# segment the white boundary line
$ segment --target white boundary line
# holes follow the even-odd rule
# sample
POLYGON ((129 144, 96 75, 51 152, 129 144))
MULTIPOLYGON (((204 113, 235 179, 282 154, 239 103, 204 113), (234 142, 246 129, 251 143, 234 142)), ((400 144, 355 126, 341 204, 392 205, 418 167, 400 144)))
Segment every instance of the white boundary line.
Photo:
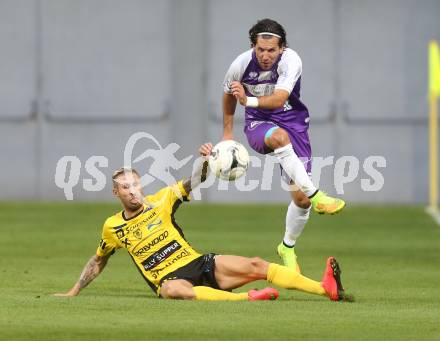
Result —
POLYGON ((440 224, 440 212, 437 207, 434 208, 430 206, 427 206, 425 210, 434 220, 439 226, 440 224))

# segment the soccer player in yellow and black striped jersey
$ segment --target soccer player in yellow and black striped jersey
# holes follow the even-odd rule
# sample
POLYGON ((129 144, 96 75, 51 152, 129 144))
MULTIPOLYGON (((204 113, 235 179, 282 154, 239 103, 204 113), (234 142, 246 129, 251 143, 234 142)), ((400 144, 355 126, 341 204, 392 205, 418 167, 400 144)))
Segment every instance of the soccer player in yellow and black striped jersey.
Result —
MULTIPOLYGON (((327 296, 332 300, 343 300, 349 298, 344 293, 340 278, 339 265, 333 257, 328 258, 322 283, 312 280, 291 269, 274 263, 270 263, 257 257, 251 258, 230 255, 200 254, 189 244, 174 218, 174 213, 182 202, 188 200, 190 191, 207 178, 208 162, 204 159, 197 171, 189 178, 169 187, 164 188, 153 195, 143 196, 139 174, 133 169, 121 168, 113 174, 113 192, 120 201, 124 210, 108 218, 104 223, 101 240, 95 254, 85 266, 76 284, 66 293, 54 294, 58 296, 75 296, 101 273, 111 255, 118 249, 126 249, 143 277, 156 294, 163 298, 209 300, 265 300, 278 298, 277 290, 270 288, 234 294, 231 290, 253 281, 262 279, 287 289, 295 289, 314 294, 327 296)), ((205 159, 211 152, 212 144, 206 143, 200 147, 199 152, 205 159)))

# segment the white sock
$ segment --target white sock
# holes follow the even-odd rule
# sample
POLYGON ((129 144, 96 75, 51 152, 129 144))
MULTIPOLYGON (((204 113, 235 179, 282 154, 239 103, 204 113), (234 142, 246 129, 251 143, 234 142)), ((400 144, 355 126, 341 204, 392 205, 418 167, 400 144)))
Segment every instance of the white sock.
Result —
POLYGON ((278 159, 281 165, 286 173, 294 182, 299 188, 299 189, 309 197, 315 193, 317 189, 313 184, 303 164, 294 151, 291 144, 287 145, 274 150, 274 154, 278 159))
POLYGON ((284 237, 283 242, 288 246, 294 246, 298 237, 300 236, 309 218, 310 208, 304 209, 299 207, 292 201, 289 205, 286 216, 286 228, 284 237))

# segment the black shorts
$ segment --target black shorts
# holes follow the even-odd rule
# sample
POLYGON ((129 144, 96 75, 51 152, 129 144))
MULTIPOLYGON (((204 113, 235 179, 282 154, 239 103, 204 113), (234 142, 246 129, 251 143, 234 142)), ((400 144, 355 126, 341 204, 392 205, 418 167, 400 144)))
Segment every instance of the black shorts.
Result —
POLYGON ((186 280, 195 286, 206 286, 217 289, 220 289, 215 277, 214 268, 215 270, 215 254, 213 253, 202 255, 202 256, 194 260, 188 264, 164 276, 160 281, 159 286, 162 286, 163 282, 167 280, 182 279, 186 280))

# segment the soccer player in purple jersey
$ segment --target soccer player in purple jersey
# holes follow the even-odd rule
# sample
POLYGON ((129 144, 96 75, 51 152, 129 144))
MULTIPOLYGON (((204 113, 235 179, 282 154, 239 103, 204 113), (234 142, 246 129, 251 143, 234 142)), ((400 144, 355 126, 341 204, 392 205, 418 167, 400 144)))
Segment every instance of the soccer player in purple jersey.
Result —
POLYGON ((264 19, 257 22, 248 32, 252 48, 241 54, 233 61, 225 76, 223 100, 223 140, 233 139, 233 120, 237 102, 245 107, 245 132, 250 146, 260 154, 274 153, 281 165, 283 177, 291 186, 291 194, 292 200, 287 210, 285 235, 277 250, 285 265, 291 268, 299 270, 294 249, 295 244, 309 218, 310 207, 320 214, 336 214, 346 206, 343 200, 331 197, 315 187, 310 178, 311 170, 311 148, 308 134, 309 120, 308 108, 300 101, 300 87, 302 67, 301 59, 295 51, 287 47, 285 30, 279 23, 270 19, 264 19))

